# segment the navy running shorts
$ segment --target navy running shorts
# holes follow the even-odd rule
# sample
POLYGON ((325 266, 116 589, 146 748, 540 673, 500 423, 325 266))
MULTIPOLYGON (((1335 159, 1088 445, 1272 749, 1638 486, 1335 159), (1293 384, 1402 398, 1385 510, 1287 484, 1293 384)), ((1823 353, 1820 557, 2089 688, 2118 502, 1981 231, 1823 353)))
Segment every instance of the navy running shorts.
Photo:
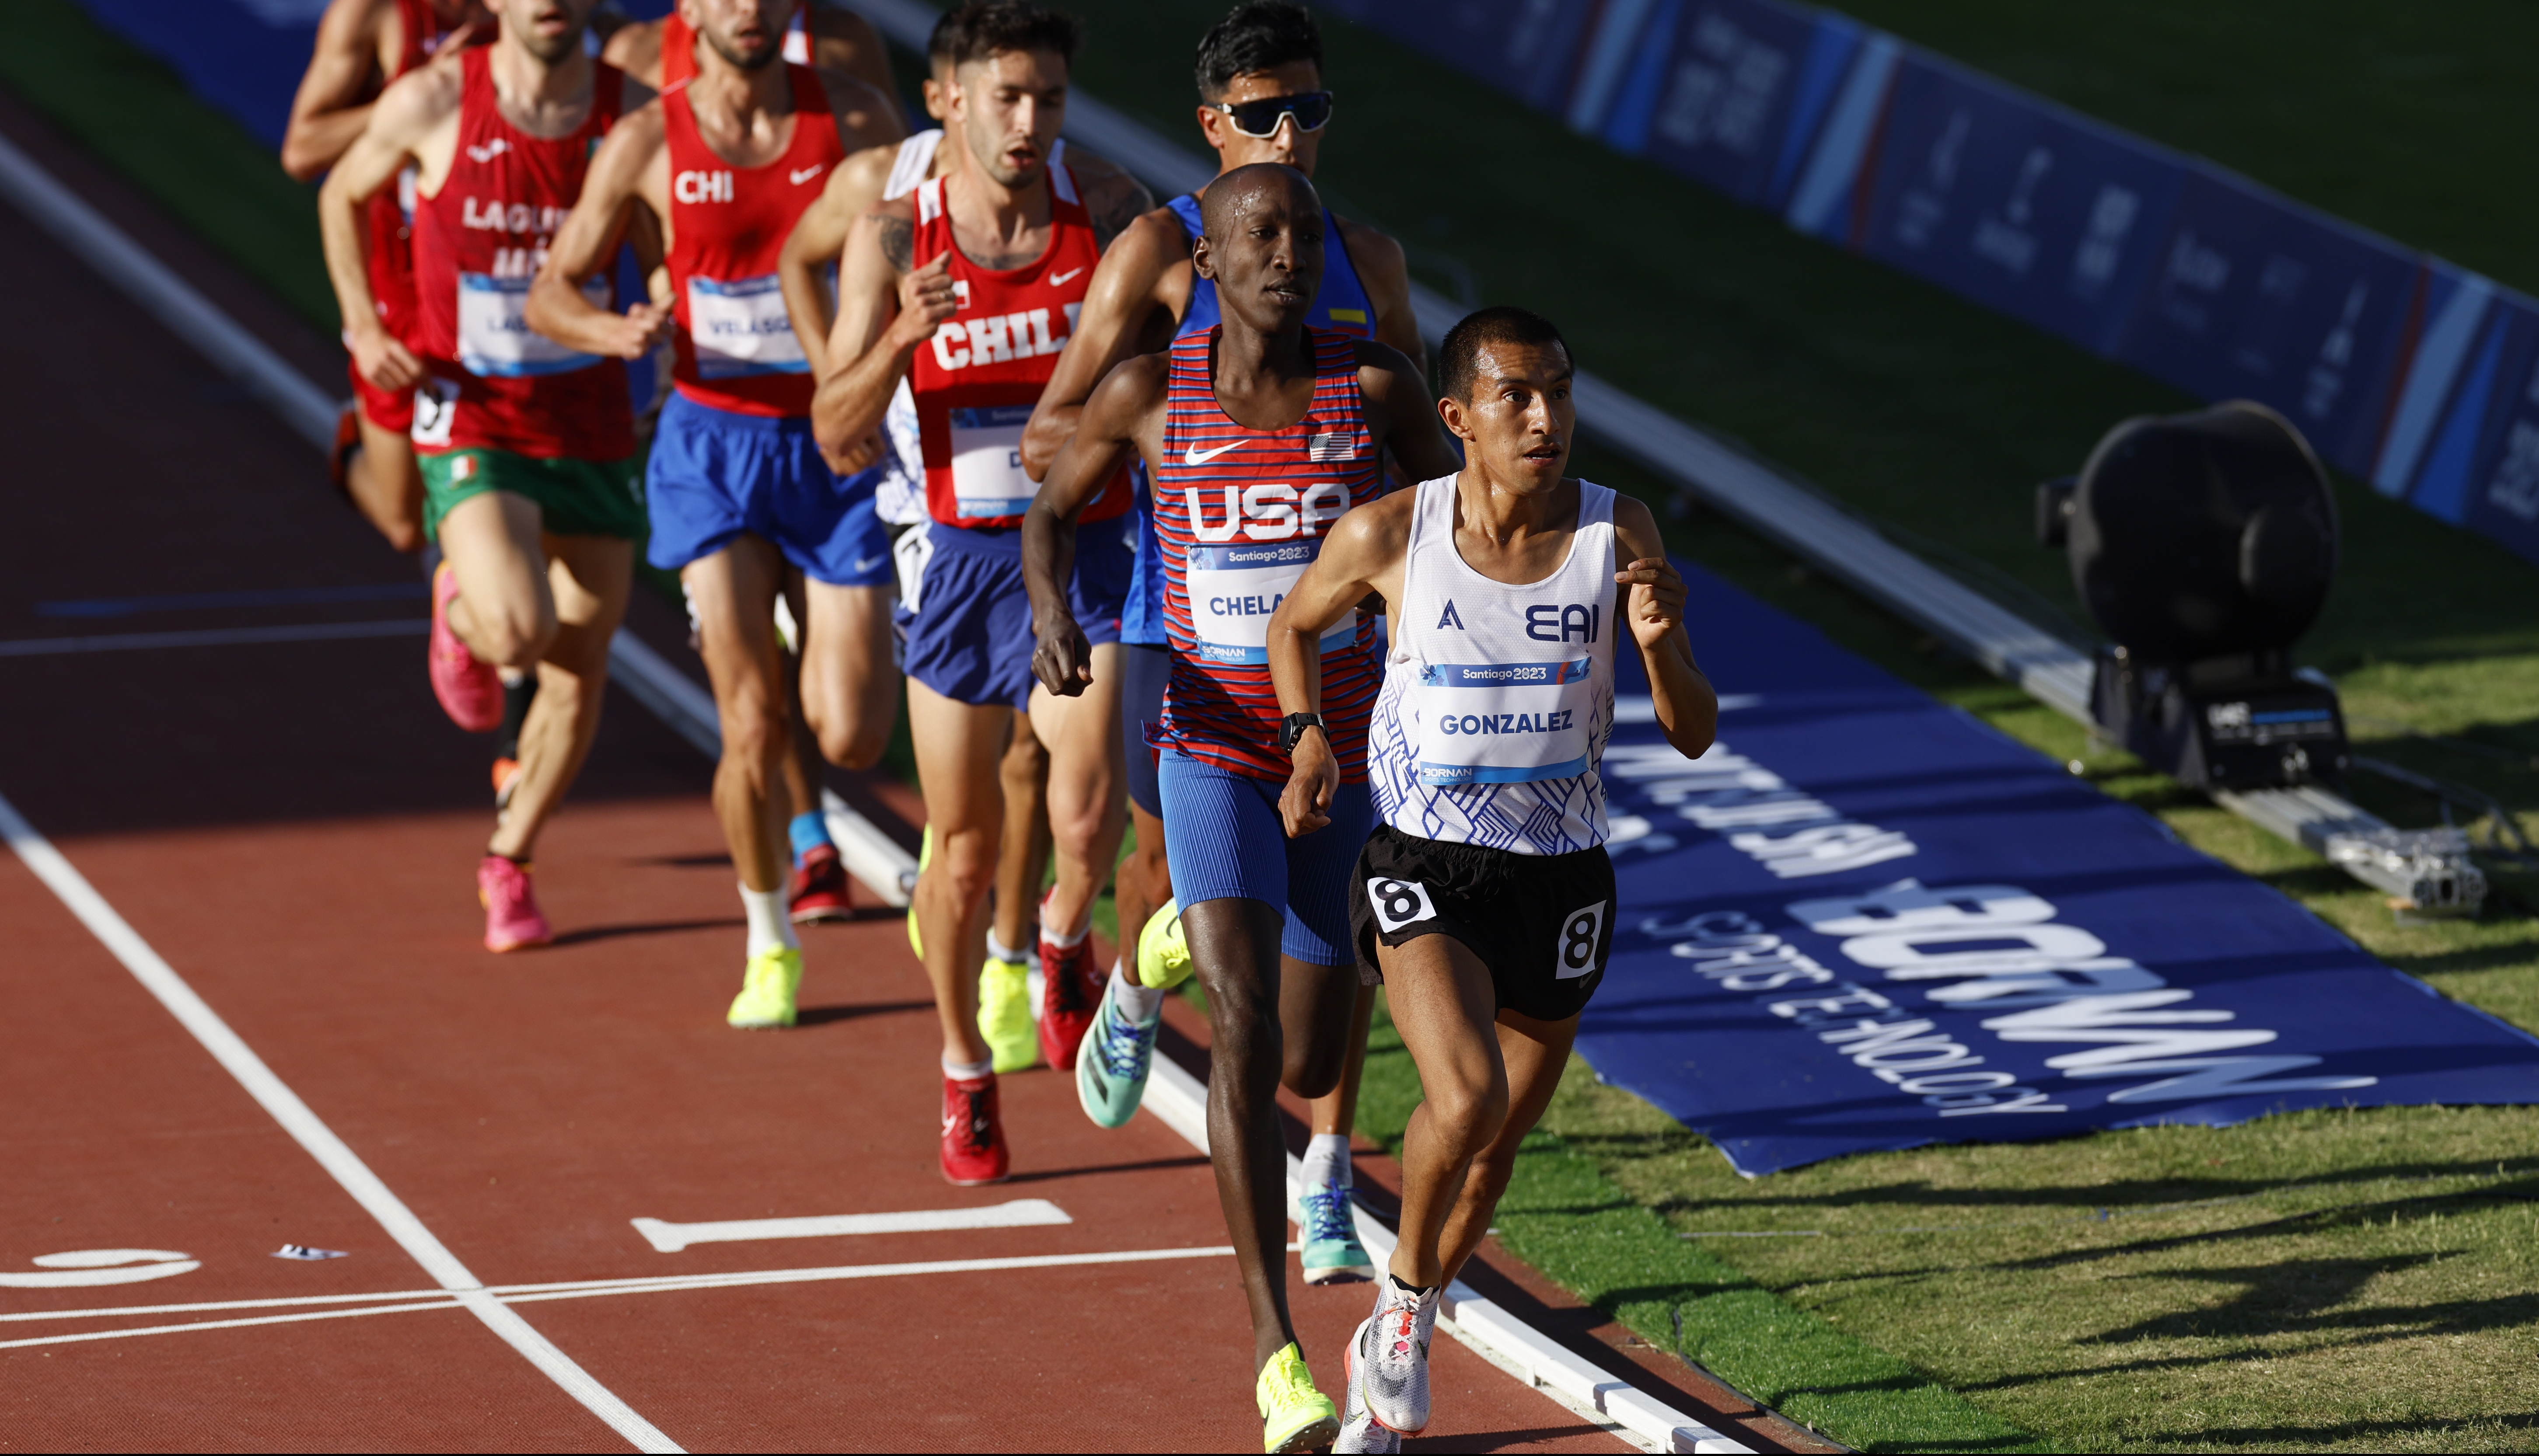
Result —
POLYGON ((1356 958, 1349 936, 1348 883, 1375 818, 1367 784, 1343 782, 1336 791, 1327 827, 1297 839, 1287 838, 1277 805, 1286 782, 1245 775, 1167 748, 1161 754, 1158 777, 1176 898, 1183 910, 1209 899, 1235 897, 1256 899, 1284 910, 1283 955, 1319 966, 1351 964, 1356 958))
POLYGON ((1122 723, 1129 794, 1139 809, 1160 819, 1163 813, 1158 780, 1158 751, 1146 737, 1148 726, 1160 721, 1171 670, 1171 649, 1124 640, 1122 654, 1122 723))
MULTIPOLYGON (((1030 662, 1036 645, 1021 561, 1019 528, 956 528, 929 521, 899 543, 901 597, 893 619, 904 634, 904 672, 938 694, 963 703, 1026 708, 1034 680, 1030 662)), ((1093 645, 1117 642, 1132 556, 1121 520, 1085 524, 1077 532, 1074 577, 1068 591, 1070 608, 1093 645)))
POLYGON ((832 586, 887 586, 893 578, 890 539, 873 506, 877 470, 840 479, 827 468, 805 418, 745 415, 706 406, 673 392, 661 412, 646 472, 652 534, 646 557, 654 567, 673 571, 721 550, 743 532, 766 539, 810 579, 832 586))

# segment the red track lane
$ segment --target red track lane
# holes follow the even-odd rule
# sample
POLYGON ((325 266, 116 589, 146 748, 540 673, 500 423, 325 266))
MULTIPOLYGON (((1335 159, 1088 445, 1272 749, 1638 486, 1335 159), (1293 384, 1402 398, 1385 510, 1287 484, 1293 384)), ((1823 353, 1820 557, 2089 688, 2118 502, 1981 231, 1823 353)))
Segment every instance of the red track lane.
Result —
MULTIPOLYGON (((565 942, 551 952, 485 954, 469 877, 487 827, 483 747, 436 715, 414 637, 0 659, 0 790, 474 1274, 492 1285, 1212 1246, 1225 1239, 1205 1162, 1151 1116, 1105 1134, 1077 1110, 1070 1079, 1040 1072, 1004 1084, 1017 1179, 1002 1189, 952 1190, 935 1173, 936 1029, 925 982, 893 918, 812 933, 801 1029, 739 1034, 720 1021, 740 967, 734 882, 704 795, 709 766, 618 693, 582 787, 540 849, 540 891, 565 942), (1053 1200, 1074 1220, 1064 1226, 722 1243, 658 1254, 629 1224, 966 1208, 1024 1197, 1053 1200)), ((1232 1259, 1223 1257, 628 1294, 515 1306, 574 1360, 688 1447, 1258 1448, 1247 1333, 1232 1259)), ((0 1273, 63 1249, 178 1249, 203 1262, 194 1273, 103 1290, 0 1289, 0 1314, 424 1290, 432 1283, 13 857, 0 867, 0 1273), (284 1240, 350 1252, 323 1264, 268 1258, 284 1240)), ((326 492, 309 450, 32 229, 0 229, 0 276, 46 281, 19 297, 0 399, 12 459, 0 546, 0 637, 408 616, 397 603, 175 613, 69 623, 36 613, 40 601, 413 580, 326 492)), ((468 1314, 450 1308, 0 1350, 0 1447, 623 1447, 616 1436, 468 1314)), ((1619 1445, 1450 1341, 1437 1343, 1438 1450, 1619 1445)), ((1327 1390, 1369 1290, 1296 1288, 1305 1346, 1327 1390)), ((0 1341, 295 1312, 239 1310, 0 1323, 0 1341)), ((637 620, 667 650, 677 629, 651 602, 637 620)))

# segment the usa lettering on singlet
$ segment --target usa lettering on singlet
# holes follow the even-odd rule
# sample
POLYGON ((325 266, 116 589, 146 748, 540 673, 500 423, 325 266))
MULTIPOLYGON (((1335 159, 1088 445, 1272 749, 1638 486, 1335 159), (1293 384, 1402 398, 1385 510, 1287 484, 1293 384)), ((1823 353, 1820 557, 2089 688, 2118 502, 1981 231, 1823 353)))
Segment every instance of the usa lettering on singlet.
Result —
MULTIPOLYGON (((1040 257, 1016 269, 985 269, 960 251, 944 200, 946 178, 929 178, 916 189, 915 258, 928 260, 948 252, 957 310, 918 354, 908 376, 918 417, 928 511, 935 522, 958 527, 1017 526, 1039 489, 1022 468, 1020 445, 1023 430, 1076 321, 1099 255, 1099 243, 1067 167, 1050 166, 1051 240, 1040 257)), ((1082 521, 1105 521, 1124 514, 1132 503, 1125 465, 1084 509, 1082 521)))
MULTIPOLYGON (((590 110, 582 125, 564 137, 541 138, 519 131, 503 118, 491 76, 488 48, 473 48, 463 58, 459 134, 450 169, 437 193, 418 199, 414 233, 419 346, 430 374, 417 393, 413 440, 426 450, 487 446, 537 457, 617 460, 634 453, 633 420, 622 362, 574 352, 528 329, 524 314, 527 292, 556 232, 580 193, 590 155, 620 112, 623 76, 616 69, 596 62, 590 110)), ((612 296, 603 274, 585 284, 585 296, 606 308, 612 296)))
POLYGON ((1609 832, 1598 764, 1613 728, 1613 660, 1617 629, 1613 490, 1581 481, 1577 528, 1560 567, 1539 582, 1509 585, 1483 576, 1464 562, 1455 544, 1456 478, 1448 476, 1417 487, 1395 634, 1369 731, 1370 779, 1383 821, 1407 834, 1530 854, 1565 854, 1602 844, 1609 832))
MULTIPOLYGON (((1308 326, 1372 339, 1375 312, 1355 270, 1338 222, 1326 209, 1326 269, 1305 322, 1308 326)), ((1132 644, 1167 645, 1161 601, 1161 584, 1143 461, 1134 465, 1136 496, 1135 561, 1129 599, 1123 615, 1122 639, 1132 644)), ((1176 328, 1176 339, 1210 330, 1221 321, 1215 284, 1193 271, 1191 298, 1176 328)), ((1199 198, 1185 193, 1168 204, 1191 241, 1202 233, 1199 198)))
POLYGON ((663 94, 664 127, 671 180, 669 269, 679 324, 674 374, 678 390, 696 403, 736 413, 764 416, 808 416, 815 383, 786 309, 776 265, 799 215, 822 193, 830 171, 845 158, 824 87, 809 66, 787 65, 794 111, 792 136, 784 155, 759 167, 735 167, 719 157, 703 141, 684 83, 663 94))
MULTIPOLYGON (((1312 562, 1339 515, 1382 495, 1382 471, 1364 416, 1353 339, 1343 334, 1309 329, 1317 374, 1314 397, 1300 420, 1279 430, 1255 430, 1229 419, 1215 397, 1209 362, 1217 330, 1182 337, 1172 345, 1163 459, 1149 495, 1172 661, 1164 714, 1154 740, 1224 767, 1261 777, 1285 778, 1289 763, 1275 746, 1280 715, 1265 653, 1269 617, 1312 562)), ((1366 720, 1379 683, 1375 620, 1353 613, 1322 638, 1322 711, 1345 779, 1363 778, 1366 720)))

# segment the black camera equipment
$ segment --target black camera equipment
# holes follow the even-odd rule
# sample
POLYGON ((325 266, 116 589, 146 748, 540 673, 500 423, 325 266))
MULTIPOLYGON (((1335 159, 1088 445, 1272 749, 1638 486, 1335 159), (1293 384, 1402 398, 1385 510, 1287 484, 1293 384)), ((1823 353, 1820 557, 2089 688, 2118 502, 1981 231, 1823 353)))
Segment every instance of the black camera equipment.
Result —
POLYGON ((2200 788, 2243 791, 2341 778, 2351 760, 2337 695, 2321 676, 2296 674, 2290 648, 2318 617, 2333 579, 2338 550, 2338 517, 2326 474, 2304 437, 2278 413, 2252 402, 2231 400, 2189 415, 2126 420, 2101 438, 2079 476, 2040 485, 2035 496, 2039 544, 2067 549, 2076 587, 2093 619, 2115 643, 2097 652, 2092 707, 2098 732, 2160 769, 2200 788))

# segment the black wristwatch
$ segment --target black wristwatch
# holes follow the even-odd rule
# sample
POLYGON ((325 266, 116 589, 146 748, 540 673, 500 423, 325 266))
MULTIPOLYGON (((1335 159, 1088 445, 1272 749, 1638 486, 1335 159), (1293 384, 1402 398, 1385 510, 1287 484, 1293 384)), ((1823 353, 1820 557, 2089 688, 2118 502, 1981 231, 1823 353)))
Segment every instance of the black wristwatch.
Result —
POLYGON ((1282 719, 1280 734, 1280 746, 1282 751, 1292 755, 1307 728, 1323 728, 1329 732, 1321 714, 1312 712, 1290 713, 1282 719))

